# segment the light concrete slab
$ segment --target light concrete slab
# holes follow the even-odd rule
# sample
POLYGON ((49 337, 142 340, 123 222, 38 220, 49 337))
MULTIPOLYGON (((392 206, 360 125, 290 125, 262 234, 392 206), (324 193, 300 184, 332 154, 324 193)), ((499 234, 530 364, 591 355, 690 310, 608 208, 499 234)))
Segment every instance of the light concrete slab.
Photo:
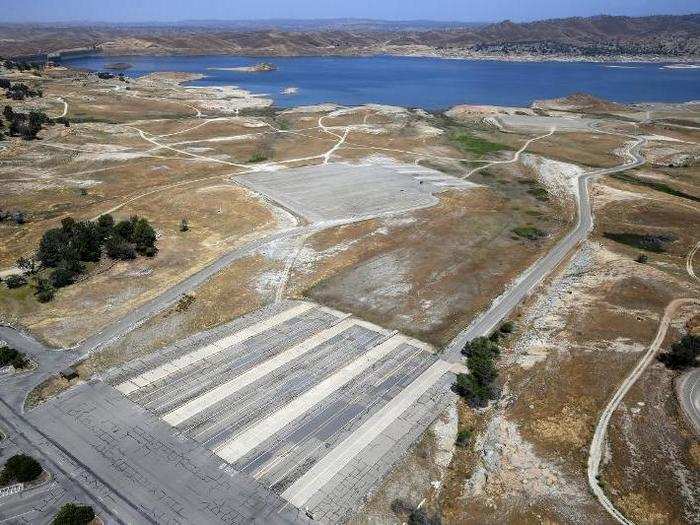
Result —
POLYGON ((300 396, 294 399, 288 404, 234 437, 215 450, 216 455, 231 463, 235 462, 288 424, 309 411, 319 403, 351 381, 393 351, 407 340, 401 335, 397 334, 371 349, 359 358, 353 361, 300 396))
POLYGON ((342 469, 347 465, 366 447, 396 420, 407 409, 438 381, 450 368, 450 363, 440 360, 435 363, 383 407, 317 463, 291 486, 282 493, 282 497, 297 507, 303 507, 312 496, 325 485, 342 469))
MULTIPOLYGON (((163 420, 173 426, 178 425, 258 380, 306 353, 310 351, 356 324, 355 320, 347 319, 332 327, 315 334, 311 337, 236 377, 201 395, 163 416, 163 420)), ((350 313, 345 316, 350 318, 350 313)))
POLYGON ((174 373, 225 350, 236 344, 240 343, 298 316, 315 307, 313 303, 301 303, 278 314, 260 321, 231 335, 180 357, 151 370, 147 371, 116 386, 117 391, 132 393, 137 390, 165 378, 174 373))

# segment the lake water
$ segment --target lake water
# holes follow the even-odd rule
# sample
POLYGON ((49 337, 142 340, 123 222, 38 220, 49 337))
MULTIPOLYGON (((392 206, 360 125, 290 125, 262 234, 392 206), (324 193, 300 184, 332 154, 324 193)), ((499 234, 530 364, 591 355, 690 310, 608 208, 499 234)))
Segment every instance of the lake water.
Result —
POLYGON ((464 103, 527 106, 537 99, 561 97, 576 92, 586 92, 605 99, 621 102, 681 102, 700 99, 700 69, 668 69, 659 64, 621 64, 542 62, 517 62, 399 57, 274 57, 200 56, 132 56, 128 57, 88 57, 65 60, 65 65, 101 71, 107 63, 126 62, 134 66, 124 74, 135 77, 158 71, 172 71, 202 73, 207 77, 189 84, 200 86, 234 85, 258 94, 267 94, 281 107, 333 102, 345 105, 376 103, 431 109, 441 109, 464 103), (215 70, 209 68, 227 68, 252 65, 261 61, 272 62, 279 68, 276 72, 252 73, 215 70), (289 87, 299 88, 296 95, 283 95, 282 91, 289 87))

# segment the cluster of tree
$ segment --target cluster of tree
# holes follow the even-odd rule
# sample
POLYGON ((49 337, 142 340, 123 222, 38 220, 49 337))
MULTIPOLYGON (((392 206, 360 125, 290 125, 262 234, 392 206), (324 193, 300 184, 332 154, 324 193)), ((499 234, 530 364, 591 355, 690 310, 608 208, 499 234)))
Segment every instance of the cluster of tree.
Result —
POLYGON ((7 59, 9 60, 4 60, 3 65, 6 69, 10 70, 27 71, 33 70, 37 71, 41 71, 43 68, 42 64, 34 62, 20 61, 16 61, 7 59))
POLYGON ((95 512, 91 506, 81 505, 73 503, 67 503, 62 506, 52 521, 52 525, 86 525, 95 519, 95 512))
POLYGON ((15 349, 5 346, 0 346, 0 368, 10 366, 17 370, 25 368, 29 365, 29 361, 24 355, 24 354, 15 349))
MULTIPOLYGON (((53 119, 49 117, 43 111, 33 110, 28 113, 16 112, 10 106, 6 105, 3 111, 3 117, 7 120, 9 128, 9 134, 12 136, 20 136, 27 140, 32 140, 36 138, 43 125, 53 125, 57 123, 61 123, 67 127, 70 125, 68 119, 64 117, 53 119)), ((0 120, 0 130, 5 126, 0 120)))
POLYGON ((33 481, 40 476, 42 472, 42 468, 38 461, 30 456, 23 454, 18 454, 9 458, 0 474, 0 486, 15 483, 24 483, 33 481))
POLYGON ((18 225, 24 224, 26 221, 25 213, 20 210, 12 212, 8 211, 0 210, 0 222, 9 221, 14 221, 18 225))
POLYGON ((33 90, 23 83, 11 83, 6 79, 0 79, 0 85, 5 91, 6 98, 20 101, 26 98, 42 97, 44 93, 40 90, 33 90))
POLYGON ((682 340, 673 343, 668 351, 660 354, 658 358, 666 367, 675 370, 682 370, 698 366, 698 357, 700 357, 700 335, 687 334, 680 339, 682 340))
MULTIPOLYGON (((35 295, 40 302, 50 301, 53 297, 55 289, 73 284, 78 276, 87 269, 83 263, 100 261, 103 250, 111 259, 122 260, 132 260, 139 254, 150 257, 157 253, 155 231, 147 219, 136 216, 115 223, 114 218, 110 215, 102 215, 95 221, 76 221, 69 217, 62 220, 61 227, 48 230, 43 234, 36 256, 42 268, 51 269, 48 279, 41 277, 37 278, 35 295)), ((33 273, 33 261, 23 260, 26 273, 33 273)))
POLYGON ((500 354, 500 348, 497 343, 485 337, 479 337, 467 343, 462 353, 467 356, 467 366, 469 370, 469 374, 458 374, 454 386, 455 391, 473 406, 481 407, 486 405, 491 400, 497 397, 495 382, 498 372, 495 365, 495 361, 500 354))
POLYGON ((458 374, 453 388, 461 396, 468 401, 470 405, 477 407, 483 407, 491 400, 496 398, 498 394, 495 382, 498 376, 498 371, 495 363, 500 355, 501 351, 498 341, 514 330, 514 325, 510 322, 506 322, 489 337, 478 337, 466 343, 461 352, 467 359, 468 374, 458 374))

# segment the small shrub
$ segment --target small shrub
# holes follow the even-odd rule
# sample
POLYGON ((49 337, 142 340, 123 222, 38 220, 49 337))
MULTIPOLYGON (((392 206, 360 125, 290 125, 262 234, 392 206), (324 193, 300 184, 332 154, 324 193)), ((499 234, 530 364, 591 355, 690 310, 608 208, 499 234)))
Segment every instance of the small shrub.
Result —
POLYGON ((186 218, 182 218, 180 224, 180 232, 187 232, 189 229, 188 223, 186 218))
POLYGON ((647 263, 649 258, 648 257, 646 254, 639 254, 636 259, 635 259, 637 263, 639 263, 643 264, 647 263))
POLYGON ((531 226, 521 226, 513 229, 512 232, 518 236, 530 240, 537 240, 546 236, 545 232, 535 227, 531 226))
POLYGON ((43 278, 38 278, 36 284, 35 296, 40 303, 45 303, 50 302, 54 298, 55 294, 55 289, 53 285, 48 280, 43 278))
POLYGON ((515 324, 511 321, 507 321, 503 323, 502 323, 498 330, 502 333, 508 334, 512 333, 515 329, 515 324))
POLYGON ((24 354, 15 349, 3 345, 0 349, 0 367, 11 365, 16 369, 21 369, 25 368, 29 363, 24 354))
POLYGON ((27 280, 23 276, 14 274, 16 275, 11 275, 5 278, 5 282, 6 286, 10 289, 14 289, 19 288, 27 284, 27 280))
POLYGON ((694 367, 698 365, 698 358, 700 355, 700 336, 688 334, 681 338, 681 340, 676 342, 671 345, 670 350, 659 355, 658 360, 664 364, 667 368, 675 370, 682 370, 694 367))
POLYGON ((249 158, 247 162, 250 163, 255 163, 262 162, 267 160, 267 156, 262 153, 258 152, 256 152, 249 158))
POLYGON ((456 441, 456 445, 463 448, 467 446, 471 439, 472 433, 470 429, 463 429, 458 432, 456 441))

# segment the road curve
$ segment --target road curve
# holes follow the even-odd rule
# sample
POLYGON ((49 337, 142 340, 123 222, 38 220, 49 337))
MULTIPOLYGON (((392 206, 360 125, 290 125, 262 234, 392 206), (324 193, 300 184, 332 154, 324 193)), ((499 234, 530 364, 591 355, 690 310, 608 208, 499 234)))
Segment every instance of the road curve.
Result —
POLYGON ((640 151, 646 139, 640 138, 624 151, 628 158, 624 165, 592 171, 579 176, 578 183, 577 222, 574 228, 545 255, 523 273, 511 287, 492 303, 491 307, 480 316, 450 342, 446 349, 444 358, 451 361, 462 361, 461 352, 466 342, 476 337, 489 334, 534 288, 563 261, 570 251, 586 238, 593 227, 593 219, 588 189, 589 181, 603 176, 628 170, 644 164, 645 160, 640 151))
MULTIPOLYGON (((678 402, 684 415, 689 422, 696 434, 700 437, 700 368, 696 368, 687 372, 676 380, 676 394, 678 402)), ((696 253, 700 247, 700 242, 697 242, 687 255, 686 262, 686 268, 689 275, 694 279, 699 279, 694 272, 693 260, 696 253)))
POLYGON ((700 368, 695 368, 687 372, 677 379, 676 388, 677 398, 682 411, 692 426, 697 436, 700 436, 700 368))
POLYGON ((655 337, 645 354, 620 386, 601 414, 595 430, 589 451, 587 470, 589 486, 603 507, 620 523, 626 525, 633 525, 632 521, 628 520, 622 513, 615 508, 605 494, 598 481, 599 469, 606 438, 607 428, 612 415, 628 392, 653 360, 665 336, 671 321, 676 311, 681 307, 692 304, 700 305, 700 299, 690 298, 682 298, 671 301, 666 307, 655 337))

